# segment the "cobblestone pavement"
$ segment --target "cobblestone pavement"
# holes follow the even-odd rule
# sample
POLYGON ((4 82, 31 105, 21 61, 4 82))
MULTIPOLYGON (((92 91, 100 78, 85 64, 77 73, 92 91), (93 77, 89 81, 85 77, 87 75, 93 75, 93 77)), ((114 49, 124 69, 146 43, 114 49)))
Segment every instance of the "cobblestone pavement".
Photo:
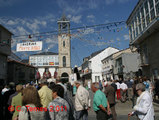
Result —
MULTIPOLYGON (((116 108, 117 116, 117 120, 128 120, 128 113, 132 111, 132 105, 131 101, 127 101, 126 103, 122 103, 119 101, 117 101, 116 108)), ((89 111, 88 116, 89 114, 88 120, 96 120, 96 115, 91 106, 91 109, 89 111)), ((155 120, 159 120, 159 104, 154 103, 155 115, 156 116, 155 120)), ((93 102, 93 94, 90 90, 89 93, 90 91, 90 97, 92 102, 93 102)), ((131 117, 130 120, 136 120, 136 117, 134 116, 135 117, 131 117)), ((90 104, 92 105, 92 103, 90 104)))

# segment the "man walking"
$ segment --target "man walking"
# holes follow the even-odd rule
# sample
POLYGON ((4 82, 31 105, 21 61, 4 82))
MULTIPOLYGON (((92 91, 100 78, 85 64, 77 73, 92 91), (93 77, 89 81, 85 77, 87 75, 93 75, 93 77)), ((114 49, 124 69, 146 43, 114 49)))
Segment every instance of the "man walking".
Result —
POLYGON ((77 81, 76 80, 75 85, 77 88, 77 92, 75 96, 75 102, 76 116, 76 120, 80 120, 82 117, 82 120, 88 120, 88 110, 90 106, 89 92, 81 85, 81 82, 77 81))
POLYGON ((40 83, 41 88, 38 92, 40 97, 41 103, 43 105, 43 109, 45 107, 48 107, 48 105, 52 100, 52 93, 51 89, 48 88, 47 83, 45 79, 42 79, 39 81, 40 83))
POLYGON ((127 86, 123 80, 121 84, 120 83, 121 93, 121 102, 126 102, 127 98, 126 94, 127 92, 128 87, 127 86))
POLYGON ((108 103, 107 99, 105 95, 99 88, 99 83, 96 82, 92 84, 91 88, 92 90, 95 94, 94 93, 93 104, 93 108, 96 113, 96 116, 97 120, 108 120, 108 114, 109 116, 111 112, 110 111, 109 101, 108 103))
POLYGON ((117 96, 117 100, 119 100, 121 98, 120 89, 120 85, 119 81, 115 81, 117 82, 115 83, 117 86, 117 91, 116 92, 117 96))
POLYGON ((112 120, 117 120, 117 115, 115 109, 115 89, 111 86, 111 82, 110 81, 107 85, 109 86, 105 87, 105 93, 108 99, 110 106, 111 112, 113 116, 112 120))

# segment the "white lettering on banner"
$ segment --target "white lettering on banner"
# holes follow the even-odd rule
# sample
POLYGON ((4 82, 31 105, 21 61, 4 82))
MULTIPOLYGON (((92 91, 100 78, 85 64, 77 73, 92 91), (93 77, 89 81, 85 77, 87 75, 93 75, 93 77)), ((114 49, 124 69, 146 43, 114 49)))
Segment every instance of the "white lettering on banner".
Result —
POLYGON ((37 41, 39 42, 33 42, 19 43, 17 45, 17 51, 38 51, 42 50, 42 41, 37 41))

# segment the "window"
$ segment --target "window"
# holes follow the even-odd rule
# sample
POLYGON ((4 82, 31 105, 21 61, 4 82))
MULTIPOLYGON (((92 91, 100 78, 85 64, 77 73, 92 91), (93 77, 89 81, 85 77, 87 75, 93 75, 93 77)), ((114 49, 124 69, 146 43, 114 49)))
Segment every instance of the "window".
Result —
POLYGON ((63 56, 63 67, 66 67, 66 58, 67 57, 63 56))
POLYGON ((152 70, 154 80, 155 79, 159 77, 159 75, 158 68, 156 68, 152 70))
POLYGON ((132 31, 131 26, 129 26, 129 30, 130 36, 130 40, 132 43, 132 31))
POLYGON ((48 63, 43 63, 43 65, 48 65, 48 63))
POLYGON ((149 10, 148 9, 148 2, 147 1, 144 3, 145 9, 146 14, 148 14, 149 10))
POLYGON ((155 17, 155 13, 153 8, 150 12, 151 16, 151 20, 153 20, 155 17))
POLYGON ((143 27, 144 30, 145 27, 145 23, 144 10, 142 6, 141 8, 141 23, 143 27))
POLYGON ((155 17, 154 6, 153 0, 149 0, 150 11, 151 19, 152 21, 155 17))
POLYGON ((158 3, 159 1, 159 0, 155 0, 155 3, 158 3))
POLYGON ((99 82, 100 78, 100 76, 95 76, 95 82, 99 82))
POLYGON ((65 47, 65 41, 63 41, 63 47, 65 47))
POLYGON ((138 35, 138 26, 137 17, 135 17, 135 22, 136 34, 135 36, 137 37, 138 35))
POLYGON ((134 22, 135 24, 134 19, 132 23, 132 28, 133 38, 137 37, 135 35, 135 27, 134 22))
POLYGON ((148 64, 148 52, 147 45, 145 44, 142 45, 142 50, 141 54, 142 58, 142 63, 144 64, 148 64))
POLYGON ((156 13, 158 17, 159 15, 159 1, 156 5, 156 13))
POLYGON ((153 6, 153 0, 149 0, 150 9, 151 9, 155 8, 153 6))
POLYGON ((147 25, 150 23, 150 18, 148 14, 146 17, 147 25))
POLYGON ((138 26, 139 34, 140 34, 142 30, 141 27, 141 23, 140 12, 138 12, 137 16, 138 22, 138 26))
POLYGON ((148 6, 148 2, 147 0, 144 4, 145 8, 146 18, 147 26, 150 22, 149 11, 148 6))

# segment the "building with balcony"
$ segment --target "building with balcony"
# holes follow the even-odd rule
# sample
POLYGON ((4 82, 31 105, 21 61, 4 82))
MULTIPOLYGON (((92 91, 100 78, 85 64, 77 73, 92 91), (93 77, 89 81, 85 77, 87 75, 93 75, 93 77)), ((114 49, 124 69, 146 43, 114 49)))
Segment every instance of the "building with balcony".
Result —
POLYGON ((140 67, 139 66, 139 54, 137 53, 132 53, 130 49, 128 48, 129 49, 122 50, 113 54, 111 57, 112 60, 113 58, 112 72, 113 70, 113 79, 115 79, 119 80, 120 78, 126 80, 129 78, 135 77, 137 72, 138 72, 140 67))
POLYGON ((54 78, 55 71, 57 75, 57 73, 59 64, 58 56, 58 53, 48 52, 42 52, 44 53, 34 54, 29 56, 29 64, 33 66, 37 67, 39 73, 41 77, 42 78, 45 72, 48 71, 50 72, 52 78, 54 78))
POLYGON ((114 68, 113 63, 113 54, 105 58, 101 61, 102 63, 102 75, 103 79, 108 81, 112 79, 113 81, 114 77, 114 73, 113 72, 114 69, 113 66, 114 68))
POLYGON ((1 84, 6 84, 7 82, 7 58, 11 53, 11 36, 13 35, 9 30, 4 27, 5 26, 0 25, 0 84, 3 85, 1 84))
POLYGON ((130 43, 130 47, 133 52, 138 52, 140 55, 140 65, 142 68, 143 77, 144 76, 146 76, 151 79, 151 80, 155 78, 159 78, 159 65, 158 61, 159 55, 159 49, 158 44, 159 46, 159 39, 158 41, 159 35, 159 0, 139 0, 139 1, 130 15, 127 21, 127 24, 129 28, 130 43))

